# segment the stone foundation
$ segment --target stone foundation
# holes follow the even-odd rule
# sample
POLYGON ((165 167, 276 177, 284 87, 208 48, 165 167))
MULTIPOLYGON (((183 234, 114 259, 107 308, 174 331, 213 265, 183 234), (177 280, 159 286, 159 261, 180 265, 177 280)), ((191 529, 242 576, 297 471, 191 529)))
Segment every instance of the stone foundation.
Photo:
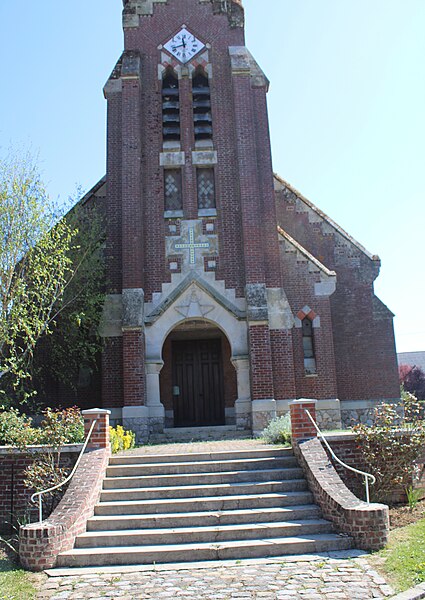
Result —
MULTIPOLYGON (((341 410, 340 401, 337 399, 330 399, 328 400, 318 400, 316 403, 316 408, 317 422, 320 428, 325 431, 342 429, 341 410)), ((292 400, 282 400, 277 402, 277 416, 283 416, 289 412, 289 407, 292 400)))
POLYGON ((395 398, 391 399, 379 399, 347 401, 341 401, 341 412, 342 426, 345 428, 350 428, 357 423, 361 423, 369 425, 373 425, 374 412, 376 407, 383 403, 400 404, 401 402, 400 398, 395 398))

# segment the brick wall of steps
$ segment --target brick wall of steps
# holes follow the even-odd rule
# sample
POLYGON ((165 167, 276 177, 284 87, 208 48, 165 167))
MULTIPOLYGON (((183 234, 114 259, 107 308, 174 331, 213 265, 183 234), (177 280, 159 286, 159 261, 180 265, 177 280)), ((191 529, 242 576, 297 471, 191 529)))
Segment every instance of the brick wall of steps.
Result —
POLYGON ((59 555, 57 567, 72 567, 153 564, 267 557, 344 550, 352 547, 351 539, 334 533, 331 524, 322 518, 291 450, 273 448, 226 452, 139 456, 135 455, 111 457, 99 504, 95 507, 95 515, 87 522, 87 532, 77 537, 74 549, 59 555))

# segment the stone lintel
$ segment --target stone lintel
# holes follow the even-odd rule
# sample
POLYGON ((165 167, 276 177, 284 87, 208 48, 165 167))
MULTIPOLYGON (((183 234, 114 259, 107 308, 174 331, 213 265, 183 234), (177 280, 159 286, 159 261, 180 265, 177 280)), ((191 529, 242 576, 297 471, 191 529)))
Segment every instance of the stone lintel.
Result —
POLYGON ((162 152, 160 155, 160 167, 177 167, 185 165, 185 153, 180 151, 171 151, 169 152, 162 152))
POLYGON ((192 152, 192 162, 194 166, 206 166, 210 165, 212 166, 217 164, 218 160, 217 151, 210 151, 207 150, 203 151, 196 151, 192 152))

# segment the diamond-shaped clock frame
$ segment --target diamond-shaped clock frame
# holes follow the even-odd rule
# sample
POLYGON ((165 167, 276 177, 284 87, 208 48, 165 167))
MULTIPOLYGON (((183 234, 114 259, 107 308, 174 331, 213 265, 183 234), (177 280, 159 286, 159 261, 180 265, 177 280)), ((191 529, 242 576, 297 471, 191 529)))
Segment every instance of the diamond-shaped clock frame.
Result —
POLYGON ((183 28, 163 46, 168 52, 183 64, 187 63, 201 51, 205 48, 205 44, 196 38, 187 28, 183 28))

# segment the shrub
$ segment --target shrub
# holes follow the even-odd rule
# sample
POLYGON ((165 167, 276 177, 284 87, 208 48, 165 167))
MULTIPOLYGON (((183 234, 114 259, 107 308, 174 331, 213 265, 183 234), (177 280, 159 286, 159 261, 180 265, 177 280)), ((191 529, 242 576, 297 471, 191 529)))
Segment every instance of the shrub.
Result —
POLYGON ((135 447, 135 433, 129 430, 125 431, 123 427, 118 424, 116 428, 110 427, 110 434, 111 450, 113 454, 115 454, 121 451, 130 449, 135 447))
POLYGON ((362 451, 366 470, 376 477, 376 483, 372 490, 373 499, 382 502, 389 502, 394 488, 408 489, 414 482, 418 475, 417 461, 421 457, 425 443, 425 422, 418 417, 420 413, 420 407, 415 397, 410 395, 404 398, 404 414, 400 415, 396 406, 384 403, 375 409, 374 421, 372 425, 358 424, 353 429, 357 436, 357 441, 362 451))
POLYGON ((59 410, 47 408, 44 412, 44 418, 40 427, 40 443, 45 444, 50 444, 55 447, 59 447, 65 444, 76 443, 84 443, 84 420, 78 408, 73 407, 63 410, 59 410))
POLYGON ((39 444, 52 446, 56 448, 60 447, 67 443, 80 443, 84 441, 84 422, 79 410, 75 407, 63 410, 54 410, 49 408, 43 413, 44 417, 40 427, 34 427, 31 418, 20 414, 18 410, 12 408, 6 411, 0 412, 0 445, 11 445, 23 449, 30 445, 39 444))
POLYGON ((274 418, 264 430, 262 436, 267 443, 274 444, 278 444, 291 445, 291 426, 290 415, 288 412, 286 415, 279 417, 274 418))
POLYGON ((12 408, 8 410, 0 413, 0 445, 9 445, 16 446, 20 448, 24 448, 28 445, 37 444, 40 436, 39 431, 32 426, 32 419, 24 415, 21 415, 18 410, 12 408))

